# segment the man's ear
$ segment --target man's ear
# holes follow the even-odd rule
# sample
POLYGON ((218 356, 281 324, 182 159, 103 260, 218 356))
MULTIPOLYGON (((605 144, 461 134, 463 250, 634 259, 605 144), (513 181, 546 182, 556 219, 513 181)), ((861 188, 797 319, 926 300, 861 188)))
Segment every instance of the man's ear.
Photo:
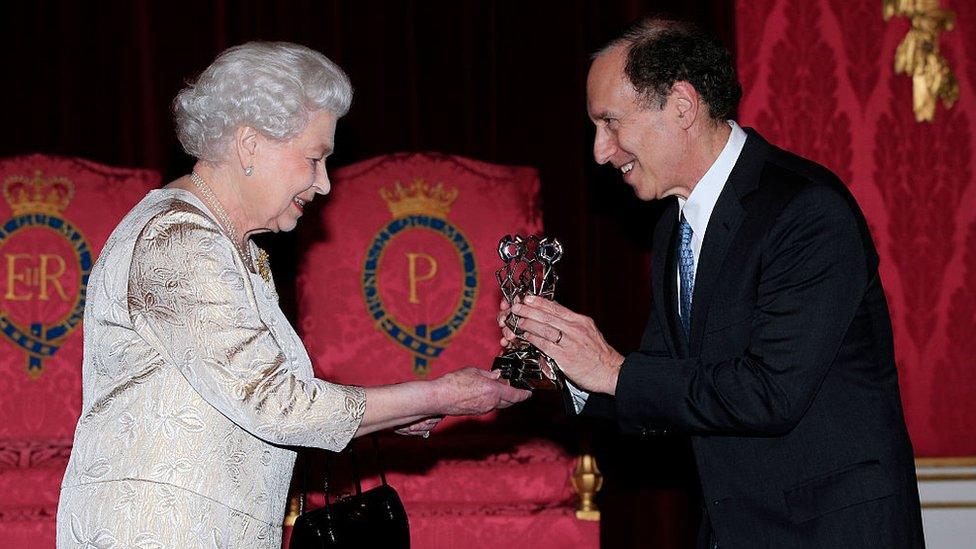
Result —
POLYGON ((678 81, 672 87, 668 102, 673 102, 673 108, 678 120, 679 126, 683 129, 687 129, 703 114, 700 96, 695 88, 689 83, 685 81, 678 81))

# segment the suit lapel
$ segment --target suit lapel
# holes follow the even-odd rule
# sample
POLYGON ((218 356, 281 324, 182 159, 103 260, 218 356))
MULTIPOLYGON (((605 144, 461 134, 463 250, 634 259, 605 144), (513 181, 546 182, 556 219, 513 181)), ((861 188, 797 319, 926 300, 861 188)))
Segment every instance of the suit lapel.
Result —
POLYGON ((730 185, 727 184, 721 193, 709 220, 699 257, 699 263, 696 270, 692 307, 691 332, 689 340, 691 356, 699 355, 704 324, 726 254, 744 216, 744 211, 730 185))
POLYGON ((700 354, 705 321, 718 283, 725 258, 746 213, 742 205, 741 199, 754 190, 758 184, 769 146, 759 135, 750 129, 746 129, 748 137, 741 153, 718 199, 710 217, 699 257, 699 261, 696 271, 692 310, 691 329, 689 344, 690 356, 696 356, 700 354))

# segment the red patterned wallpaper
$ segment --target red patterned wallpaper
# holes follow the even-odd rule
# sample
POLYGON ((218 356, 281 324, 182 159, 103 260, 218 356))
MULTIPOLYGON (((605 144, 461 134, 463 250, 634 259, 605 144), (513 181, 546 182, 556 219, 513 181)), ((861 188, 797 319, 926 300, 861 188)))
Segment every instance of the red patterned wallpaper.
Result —
POLYGON ((882 0, 737 0, 737 58, 745 93, 740 111, 740 121, 759 130, 769 141, 827 165, 847 182, 866 214, 881 257, 881 270, 891 309, 903 402, 917 456, 976 455, 976 438, 971 431, 976 410, 976 289, 966 282, 976 275, 976 187, 973 183, 971 119, 976 111, 976 5, 967 0, 942 1, 944 6, 957 12, 956 29, 943 35, 941 46, 960 82, 961 98, 949 112, 940 105, 933 123, 916 123, 911 107, 911 80, 893 72, 894 51, 909 26, 905 19, 882 20, 882 0))

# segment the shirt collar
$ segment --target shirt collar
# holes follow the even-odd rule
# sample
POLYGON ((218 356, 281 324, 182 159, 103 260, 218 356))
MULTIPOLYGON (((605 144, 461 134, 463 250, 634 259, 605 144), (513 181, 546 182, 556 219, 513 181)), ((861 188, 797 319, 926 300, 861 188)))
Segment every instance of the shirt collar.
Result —
POLYGON ((688 198, 678 197, 679 215, 684 215, 695 234, 703 236, 712 212, 720 194, 744 146, 747 136, 744 130, 733 120, 728 120, 731 130, 728 140, 722 151, 710 167, 694 187, 688 198))

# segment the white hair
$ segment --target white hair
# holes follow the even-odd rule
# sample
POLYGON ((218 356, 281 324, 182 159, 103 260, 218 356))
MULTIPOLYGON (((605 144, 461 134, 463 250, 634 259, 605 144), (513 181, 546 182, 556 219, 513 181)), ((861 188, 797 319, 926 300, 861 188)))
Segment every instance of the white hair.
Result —
POLYGON ((224 160, 234 132, 241 126, 250 126, 266 136, 284 142, 304 131, 312 113, 325 109, 339 118, 347 113, 352 99, 352 87, 346 74, 334 63, 320 53, 303 46, 286 42, 249 42, 226 50, 196 79, 179 92, 172 103, 178 138, 186 152, 196 158, 211 162, 224 160))

